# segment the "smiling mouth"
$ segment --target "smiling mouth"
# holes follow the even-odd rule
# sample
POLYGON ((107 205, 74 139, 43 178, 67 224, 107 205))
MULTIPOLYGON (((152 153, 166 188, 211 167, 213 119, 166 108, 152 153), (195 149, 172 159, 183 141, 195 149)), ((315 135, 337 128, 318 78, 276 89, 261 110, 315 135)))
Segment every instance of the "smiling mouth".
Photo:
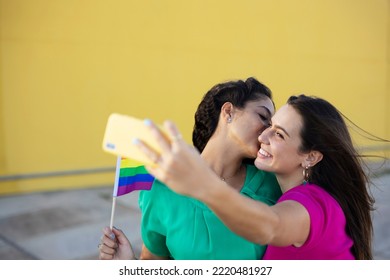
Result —
POLYGON ((259 154, 262 155, 264 157, 271 157, 271 154, 270 154, 261 148, 260 147, 259 154))

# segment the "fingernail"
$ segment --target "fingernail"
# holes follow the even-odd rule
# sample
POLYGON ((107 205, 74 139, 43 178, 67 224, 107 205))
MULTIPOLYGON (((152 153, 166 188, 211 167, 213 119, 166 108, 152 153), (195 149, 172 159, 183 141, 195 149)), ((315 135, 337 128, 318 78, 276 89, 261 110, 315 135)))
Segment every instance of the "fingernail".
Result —
POLYGON ((146 126, 151 126, 152 122, 150 119, 146 119, 145 118, 144 123, 146 126))
POLYGON ((115 234, 114 233, 110 233, 110 236, 109 234, 110 239, 114 240, 115 238, 115 234))

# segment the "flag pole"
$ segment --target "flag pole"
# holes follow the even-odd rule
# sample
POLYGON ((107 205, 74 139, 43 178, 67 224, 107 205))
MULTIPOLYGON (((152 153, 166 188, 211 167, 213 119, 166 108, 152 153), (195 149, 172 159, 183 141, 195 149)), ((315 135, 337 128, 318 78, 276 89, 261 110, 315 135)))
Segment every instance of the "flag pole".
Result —
POLYGON ((110 228, 112 232, 113 226, 114 217, 116 202, 116 196, 113 197, 112 206, 111 216, 110 223, 110 228))
POLYGON ((115 176, 115 180, 113 194, 112 209, 111 213, 110 226, 111 231, 113 227, 113 225, 114 218, 116 203, 116 198, 118 195, 118 190, 120 174, 121 162, 122 157, 121 156, 117 156, 116 171, 115 176))

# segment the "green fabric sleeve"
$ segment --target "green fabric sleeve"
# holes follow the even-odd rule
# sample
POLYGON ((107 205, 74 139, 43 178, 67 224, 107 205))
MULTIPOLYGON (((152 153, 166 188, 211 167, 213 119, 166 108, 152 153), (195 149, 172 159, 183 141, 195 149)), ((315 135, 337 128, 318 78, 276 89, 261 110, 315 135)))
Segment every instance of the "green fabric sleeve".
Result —
POLYGON ((165 200, 160 196, 163 196, 163 192, 161 188, 166 187, 155 181, 153 185, 151 190, 147 191, 141 191, 139 197, 139 205, 142 213, 141 224, 141 234, 143 242, 147 249, 152 253, 159 256, 170 256, 170 253, 166 245, 166 232, 165 228, 161 223, 160 215, 164 215, 164 209, 166 209, 163 204, 165 200), (153 199, 157 196, 160 199, 153 199))

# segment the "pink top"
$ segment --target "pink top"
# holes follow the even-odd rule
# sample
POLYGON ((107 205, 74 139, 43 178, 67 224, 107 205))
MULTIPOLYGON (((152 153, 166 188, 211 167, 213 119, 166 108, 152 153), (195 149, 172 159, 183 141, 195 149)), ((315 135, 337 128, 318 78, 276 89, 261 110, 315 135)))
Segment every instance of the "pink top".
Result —
POLYGON ((346 234, 346 220, 343 212, 337 201, 326 191, 317 185, 311 184, 306 184, 295 187, 289 190, 282 195, 278 201, 293 200, 298 202, 306 208, 310 216, 310 232, 308 238, 304 244, 300 247, 289 246, 285 247, 279 247, 268 245, 263 259, 274 260, 299 260, 334 260, 343 259, 348 260, 355 259, 351 251, 353 243, 352 239, 346 234))

